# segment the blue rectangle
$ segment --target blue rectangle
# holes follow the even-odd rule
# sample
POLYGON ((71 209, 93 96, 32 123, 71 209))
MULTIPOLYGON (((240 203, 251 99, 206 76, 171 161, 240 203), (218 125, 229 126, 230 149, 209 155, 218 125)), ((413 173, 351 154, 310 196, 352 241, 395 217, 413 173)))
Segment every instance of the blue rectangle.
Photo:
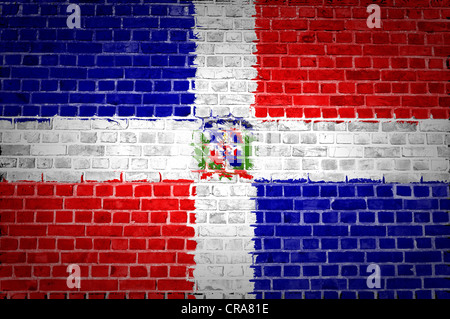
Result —
POLYGON ((449 214, 446 210, 448 198, 448 185, 441 183, 398 184, 375 181, 354 182, 266 181, 253 182, 256 192, 256 222, 254 226, 255 244, 253 263, 255 279, 254 293, 257 298, 274 296, 314 298, 326 298, 331 295, 341 299, 356 296, 366 298, 393 298, 399 296, 407 298, 425 298, 442 294, 448 286, 447 282, 448 272, 444 268, 450 259, 446 251, 450 246, 449 214), (379 266, 381 279, 380 288, 369 288, 366 281, 373 272, 369 270, 370 263, 379 266), (428 291, 431 293, 417 293, 417 291, 428 291))
MULTIPOLYGON (((4 63, 8 66, 0 69, 0 78, 7 78, 9 82, 3 84, 0 98, 3 116, 114 116, 163 117, 172 116, 186 118, 194 113, 195 94, 190 91, 190 83, 196 74, 194 59, 196 45, 194 41, 195 10, 192 1, 169 1, 141 3, 137 1, 113 1, 109 4, 81 5, 81 28, 67 28, 67 3, 53 1, 34 5, 25 4, 21 15, 7 14, 2 16, 3 25, 7 26, 0 39, 0 54, 5 55, 4 63), (157 85, 156 81, 165 82, 164 87, 157 85), (163 91, 162 95, 144 95, 163 91), (15 87, 12 81, 18 81, 20 88, 15 87), (30 15, 34 12, 41 12, 40 16, 30 15), (64 94, 71 93, 70 99, 64 94), (84 95, 89 91, 94 95, 84 95), (144 86, 142 81, 148 81, 144 86)), ((8 5, 3 8, 8 12, 8 5)))

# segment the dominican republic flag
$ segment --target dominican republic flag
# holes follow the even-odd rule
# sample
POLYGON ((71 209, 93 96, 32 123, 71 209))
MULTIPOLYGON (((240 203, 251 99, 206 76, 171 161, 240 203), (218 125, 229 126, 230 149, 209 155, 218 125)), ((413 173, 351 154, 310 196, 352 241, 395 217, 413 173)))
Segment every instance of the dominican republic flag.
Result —
POLYGON ((155 0, 37 1, 0 1, 0 298, 16 298, 120 298, 306 298, 448 298, 449 282, 449 155, 450 57, 449 8, 448 0, 155 0))

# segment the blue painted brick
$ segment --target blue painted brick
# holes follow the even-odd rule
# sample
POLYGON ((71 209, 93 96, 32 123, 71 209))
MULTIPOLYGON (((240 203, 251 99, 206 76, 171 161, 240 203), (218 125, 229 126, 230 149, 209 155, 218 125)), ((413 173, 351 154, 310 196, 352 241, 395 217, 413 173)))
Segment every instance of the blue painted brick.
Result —
POLYGON ((447 197, 448 195, 448 187, 447 185, 445 186, 433 186, 432 189, 432 196, 435 197, 447 197))
POLYGON ((315 197, 319 196, 319 186, 304 186, 302 187, 303 191, 303 196, 306 197, 315 197))
POLYGON ((319 240, 317 239, 303 239, 302 242, 302 248, 305 249, 318 249, 319 247, 319 240))
POLYGON ((356 276, 358 273, 358 268, 356 266, 350 265, 344 265, 342 266, 342 270, 341 272, 342 276, 356 276))
POLYGON ((412 222, 412 212, 404 211, 399 211, 395 213, 396 217, 397 224, 398 223, 408 223, 412 222))
POLYGON ((319 266, 303 266, 302 269, 303 276, 307 277, 308 276, 318 276, 319 274, 319 266))
POLYGON ((410 249, 414 248, 414 240, 410 238, 397 238, 397 248, 400 249, 410 249))
POLYGON ((307 223, 318 223, 320 220, 320 214, 318 213, 309 212, 305 212, 303 215, 304 222, 307 223))
POLYGON ((432 243, 431 238, 417 238, 415 239, 417 247, 418 248, 432 248, 432 243))
POLYGON ((311 227, 309 226, 288 226, 282 225, 280 226, 275 226, 276 232, 276 236, 310 236, 311 234, 311 227))
POLYGON ((450 210, 450 199, 440 199, 439 202, 440 209, 445 210, 450 210))
POLYGON ((300 276, 300 266, 284 266, 284 276, 289 277, 296 277, 300 276))
POLYGON ((340 212, 340 221, 344 223, 355 223, 357 218, 357 216, 356 212, 352 212, 344 211, 345 212, 340 212))
POLYGON ((364 291, 359 291, 358 294, 358 299, 374 299, 375 297, 375 296, 374 292, 364 291))
POLYGON ((260 199, 257 201, 258 209, 265 210, 292 210, 293 208, 293 201, 291 200, 282 199, 278 199, 275 201, 271 199, 260 199))
POLYGON ((403 226, 387 226, 388 232, 388 236, 421 236, 422 234, 422 226, 414 226, 407 225, 403 226))
POLYGON ((321 272, 322 276, 338 276, 339 274, 339 266, 337 265, 322 265, 321 268, 321 272))
POLYGON ((323 223, 336 223, 338 222, 338 218, 339 214, 338 212, 325 212, 323 213, 322 214, 322 219, 323 223))
POLYGON ((373 212, 359 212, 358 214, 358 218, 359 222, 364 223, 373 223, 375 220, 375 213, 373 212))
POLYGON ((279 266, 265 266, 264 269, 264 275, 267 276, 271 277, 274 276, 278 277, 281 276, 281 267, 279 266))
POLYGON ((405 254, 405 261, 408 262, 422 262, 420 263, 429 262, 438 262, 442 261, 442 253, 439 251, 406 251, 405 254))
POLYGON ((344 249, 356 249, 358 244, 356 243, 358 243, 357 239, 353 238, 342 238, 341 241, 341 248, 344 249))
POLYGON ((421 281, 420 279, 410 278, 389 278, 387 279, 386 280, 386 287, 389 289, 414 289, 421 288, 421 281))
POLYGON ((284 290, 282 291, 291 290, 308 289, 309 287, 309 280, 303 279, 274 279, 273 282, 273 289, 276 290, 284 290))
POLYGON ((296 253, 291 253, 291 262, 296 263, 301 263, 312 262, 310 263, 325 262, 326 260, 326 253, 324 252, 294 252, 296 253))
POLYGON ((432 274, 432 266, 430 265, 416 265, 415 267, 417 276, 431 276, 432 274))
POLYGON ((328 261, 332 263, 341 262, 363 262, 364 260, 364 253, 362 252, 329 252, 328 257, 328 261))
POLYGON ((433 213, 432 211, 432 218, 434 223, 444 223, 449 221, 449 213, 447 212, 438 211, 434 211, 433 213))
POLYGON ((338 190, 339 192, 339 197, 355 197, 356 193, 355 190, 355 186, 339 186, 338 190))
POLYGON ((429 187, 430 186, 414 186, 413 191, 414 189, 414 196, 419 197, 428 197, 430 192, 429 187))
POLYGON ((264 247, 267 249, 281 249, 281 239, 277 238, 265 238, 263 239, 264 247))
POLYGON ((321 242, 321 248, 324 249, 328 250, 331 249, 338 249, 339 244, 339 240, 338 239, 330 238, 324 238, 320 240, 321 242))
POLYGON ((285 251, 286 250, 296 250, 300 249, 300 239, 284 239, 283 243, 285 251))
POLYGON ((316 236, 347 236, 349 232, 347 226, 328 226, 317 225, 313 226, 313 235, 316 236))
POLYGON ((386 234, 386 227, 384 226, 360 226, 354 225, 350 227, 350 230, 351 236, 385 236, 386 234))
POLYGON ((337 195, 337 187, 334 185, 324 185, 320 187, 320 196, 323 197, 336 197, 337 195))
POLYGON ((308 200, 304 199, 306 200, 295 200, 295 209, 298 210, 320 210, 329 209, 330 205, 330 203, 328 199, 308 200))
POLYGON ((360 241, 360 249, 376 249, 376 240, 372 238, 361 238, 360 241))
POLYGON ((415 292, 416 294, 416 299, 433 299, 432 295, 432 291, 423 290, 419 290, 415 292))
POLYGON ((267 185, 266 188, 266 196, 272 197, 275 196, 281 196, 282 194, 282 186, 275 186, 267 185))
POLYGON ((378 222, 381 223, 393 223, 395 219, 395 215, 394 212, 390 212, 382 211, 377 213, 378 218, 378 222))
POLYGON ((374 195, 374 187, 370 185, 360 185, 362 186, 357 186, 357 192, 358 196, 363 197, 375 196, 374 195))
POLYGON ((419 223, 426 223, 430 222, 430 213, 428 212, 415 212, 414 215, 414 222, 419 223))
POLYGON ((396 239, 390 238, 380 238, 379 240, 379 244, 381 249, 387 249, 394 248, 396 247, 395 240, 396 239))
POLYGON ((437 209, 438 207, 438 200, 436 199, 422 199, 418 200, 405 200, 405 208, 407 209, 422 210, 433 209, 437 209))
POLYGON ((274 227, 272 226, 267 226, 259 225, 261 226, 257 226, 254 230, 256 236, 272 236, 274 233, 274 227))
POLYGON ((266 223, 280 223, 281 221, 281 213, 279 212, 267 212, 265 215, 265 219, 266 223))
POLYGON ((337 199, 332 202, 331 208, 337 210, 353 210, 364 209, 368 206, 366 206, 366 201, 362 199, 337 199))
POLYGON ((368 208, 371 209, 394 210, 397 210, 402 208, 403 204, 401 199, 369 199, 367 200, 368 204, 368 208))
POLYGON ((300 213, 294 212, 284 212, 283 215, 283 222, 286 223, 292 224, 299 223, 300 221, 300 213))
POLYGON ((382 197, 393 197, 393 186, 391 185, 387 186, 377 186, 376 189, 377 196, 382 197))
POLYGON ((448 225, 434 225, 430 226, 425 226, 425 235, 430 236, 437 236, 450 235, 450 226, 448 225))
POLYGON ((347 288, 347 281, 344 279, 312 279, 311 282, 311 289, 330 290, 342 290, 347 288))

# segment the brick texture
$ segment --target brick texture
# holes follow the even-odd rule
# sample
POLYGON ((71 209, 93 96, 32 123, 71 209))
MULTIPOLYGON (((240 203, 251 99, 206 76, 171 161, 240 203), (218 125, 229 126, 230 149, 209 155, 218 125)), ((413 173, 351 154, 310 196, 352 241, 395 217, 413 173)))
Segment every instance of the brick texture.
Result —
POLYGON ((2 85, 0 94, 1 116, 94 116, 109 117, 114 115, 148 117, 187 116, 191 114, 194 94, 188 91, 192 88, 191 80, 195 75, 192 53, 195 49, 192 30, 195 22, 193 16, 194 4, 189 1, 151 1, 147 3, 123 3, 119 1, 84 3, 79 3, 81 14, 81 29, 66 27, 66 20, 70 14, 66 12, 68 4, 50 2, 43 4, 32 2, 24 4, 7 1, 2 4, 2 23, 0 27, 0 50, 2 57, 0 76, 2 85))
POLYGON ((255 4, 256 12, 255 17, 257 66, 258 74, 254 108, 256 117, 325 118, 369 118, 425 119, 429 118, 448 119, 448 98, 450 74, 446 60, 450 52, 448 37, 448 13, 446 1, 427 1, 413 2, 375 1, 381 8, 381 28, 370 29, 366 24, 366 6, 374 2, 360 1, 276 1, 256 0, 255 4))
POLYGON ((140 293, 142 298, 192 298, 193 286, 192 273, 195 262, 192 252, 196 248, 194 223, 193 200, 189 198, 193 191, 191 181, 166 181, 157 183, 52 183, 40 182, 16 183, 0 182, 0 218, 1 224, 0 251, 0 289, 2 296, 10 298, 53 298, 60 295, 70 299, 79 297, 88 298, 95 296, 105 298, 133 298, 134 294, 140 293), (78 264, 81 269, 81 288, 69 289, 66 284, 68 273, 66 269, 69 264, 78 264))
POLYGON ((255 238, 255 294, 261 298, 352 298, 380 298, 448 298, 448 251, 449 245, 448 184, 436 183, 398 184, 365 182, 343 183, 317 183, 284 180, 271 182, 258 181, 253 185, 257 188, 255 238), (381 288, 372 289, 367 286, 366 279, 373 273, 366 270, 372 262, 380 266, 381 288))

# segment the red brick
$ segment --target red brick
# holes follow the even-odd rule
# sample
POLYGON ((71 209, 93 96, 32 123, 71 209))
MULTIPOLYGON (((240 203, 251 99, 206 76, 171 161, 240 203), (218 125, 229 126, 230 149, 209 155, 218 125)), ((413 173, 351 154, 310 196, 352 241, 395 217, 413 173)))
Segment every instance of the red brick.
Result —
POLYGON ((134 278, 139 277, 148 277, 148 274, 147 267, 143 266, 130 266, 130 277, 134 278))
POLYGON ((3 209, 22 209, 23 207, 23 203, 22 199, 6 198, 1 198, 0 201, 0 207, 3 209))
POLYGON ((275 30, 306 30, 307 28, 307 20, 299 19, 273 19, 272 22, 272 29, 275 30))
POLYGON ((111 221, 111 213, 108 211, 97 211, 95 212, 94 213, 94 223, 110 223, 111 221))
POLYGON ((86 226, 86 235, 89 236, 121 236, 122 234, 122 226, 109 226, 104 225, 100 226, 86 226))
POLYGON ((76 193, 78 196, 92 196, 94 193, 94 186, 92 185, 77 185, 76 190, 77 190, 76 193))
POLYGON ((161 230, 160 226, 124 226, 124 236, 141 237, 160 236, 161 234, 161 230))
POLYGON ((17 185, 17 195, 34 195, 35 191, 35 187, 34 185, 30 185, 26 184, 27 185, 17 185))
POLYGON ((380 78, 380 71, 376 70, 361 70, 355 71, 347 70, 346 73, 347 80, 379 80, 380 78))
POLYGON ((138 197, 150 197, 152 194, 152 186, 150 185, 140 185, 135 187, 135 196, 138 197))
POLYGON ((9 230, 8 235, 13 236, 42 236, 46 235, 46 231, 47 227, 43 225, 12 225, 8 226, 9 230))
POLYGON ((63 205, 63 199, 55 198, 27 198, 25 201, 25 208, 28 209, 62 209, 63 205))
POLYGON ((194 228, 183 225, 163 225, 162 228, 162 236, 181 237, 192 237, 196 234, 194 228))
POLYGON ((67 209, 100 209, 101 207, 101 199, 97 198, 66 198, 64 204, 64 208, 67 209))
POLYGON ((115 195, 121 197, 125 197, 132 196, 133 192, 133 186, 131 185, 116 185, 115 188, 115 195))
POLYGON ((139 209, 140 204, 140 200, 138 199, 104 199, 103 206, 104 209, 117 210, 134 210, 139 209))
POLYGON ((160 210, 177 210, 179 207, 179 203, 177 199, 153 199, 149 200, 145 199, 143 200, 142 201, 142 209, 145 210, 151 210, 155 211, 160 210))
POLYGON ((174 252, 154 252, 152 253, 146 252, 144 253, 138 253, 138 263, 149 264, 158 263, 175 263, 176 261, 176 253, 174 252))
POLYGON ((324 80, 328 81, 337 80, 344 80, 344 71, 342 70, 309 70, 308 72, 310 81, 324 80))
POLYGON ((132 252, 100 252, 99 255, 99 262, 102 263, 135 263, 136 261, 136 253, 132 252))
POLYGON ((289 44, 288 46, 290 55, 299 55, 303 56, 310 55, 324 55, 325 53, 325 47, 324 45, 316 44, 289 44))
POLYGON ((3 183, 0 183, 0 196, 6 196, 13 195, 15 191, 15 187, 16 186, 3 183))
POLYGON ((34 212, 32 211, 18 211, 16 214, 16 219, 17 223, 30 223, 34 222, 34 212))
POLYGON ((48 235, 53 236, 51 235, 60 236, 81 236, 85 234, 85 226, 81 225, 49 225, 48 228, 48 235))
POLYGON ((56 185, 56 195, 59 196, 72 196, 73 194, 73 185, 56 185))
POLYGON ((151 266, 150 269, 150 277, 167 277, 168 275, 168 267, 166 266, 151 266))
POLYGON ((58 263, 59 261, 59 253, 55 252, 46 252, 38 253, 28 252, 27 255, 27 262, 30 263, 41 263, 45 264, 54 263, 58 263))
POLYGON ((14 279, 12 280, 2 280, 0 283, 1 284, 0 289, 2 291, 36 291, 38 287, 38 281, 36 280, 22 280, 14 279))
POLYGON ((16 238, 0 237, 0 251, 5 250, 16 250, 18 247, 18 241, 16 238))
POLYGON ((159 279, 158 282, 158 290, 165 290, 172 291, 176 290, 185 291, 189 291, 193 289, 194 283, 192 282, 180 279, 159 279))
POLYGON ((19 245, 19 249, 24 250, 35 250, 37 247, 37 239, 35 238, 20 238, 19 245))
POLYGON ((23 263, 26 261, 26 253, 24 252, 11 252, 13 251, 5 253, 0 254, 0 263, 4 264, 8 264, 23 263))
MULTIPOLYGON (((124 280, 119 280, 119 289, 122 290, 140 291, 144 291, 155 290, 156 288, 156 280, 145 279, 122 279, 124 280)), ((159 288, 158 286, 158 290, 160 290, 159 288)))
POLYGON ((53 211, 37 211, 36 214, 36 222, 41 223, 52 223, 53 221, 53 211))
POLYGON ((111 185, 99 185, 95 187, 95 192, 96 196, 104 197, 109 196, 111 196, 113 193, 113 186, 111 185))
POLYGON ((294 99, 294 104, 297 105, 311 105, 324 106, 328 106, 329 104, 329 96, 323 95, 301 95, 299 96, 295 96, 294 99))

